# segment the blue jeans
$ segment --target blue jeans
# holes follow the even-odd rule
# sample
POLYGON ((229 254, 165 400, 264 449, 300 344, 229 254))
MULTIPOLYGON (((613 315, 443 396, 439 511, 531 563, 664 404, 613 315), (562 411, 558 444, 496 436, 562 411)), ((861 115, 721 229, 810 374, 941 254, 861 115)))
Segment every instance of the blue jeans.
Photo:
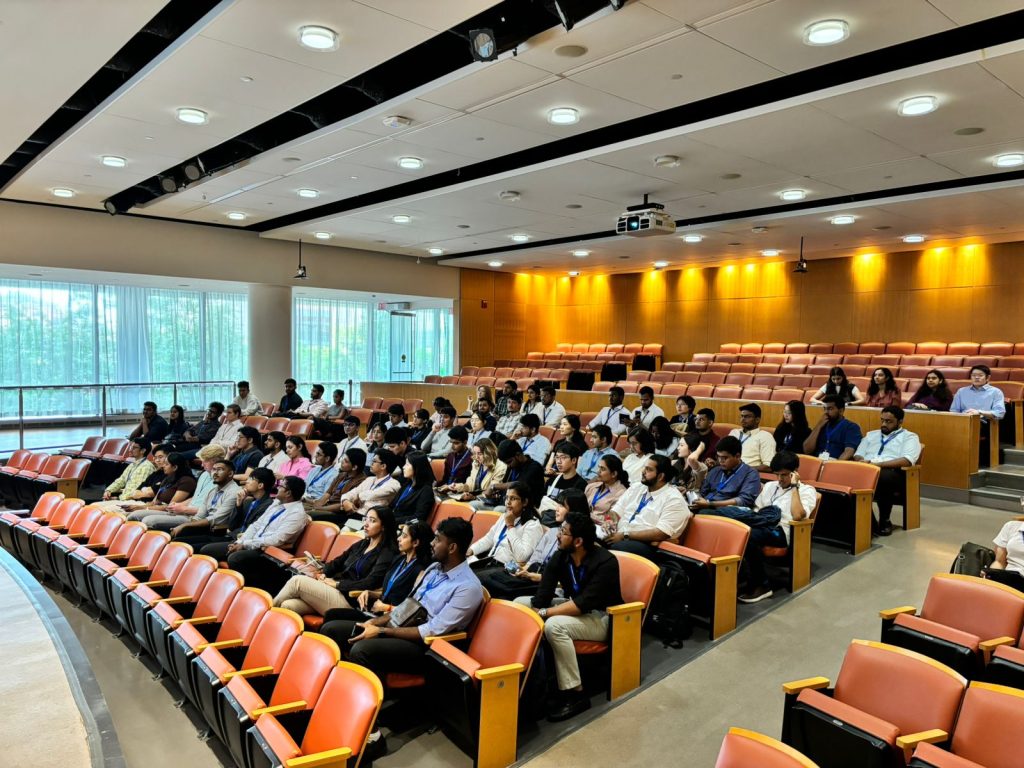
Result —
POLYGON ((761 528, 770 529, 777 526, 781 517, 780 509, 773 505, 757 510, 748 507, 736 506, 731 506, 716 508, 710 508, 702 512, 705 514, 716 515, 730 518, 745 523, 753 529, 761 528))

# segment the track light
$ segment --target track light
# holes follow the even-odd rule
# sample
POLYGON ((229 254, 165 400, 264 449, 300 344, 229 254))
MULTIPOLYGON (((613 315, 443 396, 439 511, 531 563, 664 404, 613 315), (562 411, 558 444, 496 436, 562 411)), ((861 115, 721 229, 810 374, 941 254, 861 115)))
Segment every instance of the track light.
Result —
POLYGON ((469 30, 471 53, 475 61, 492 61, 496 59, 498 54, 498 47, 493 29, 487 28, 469 30))
POLYGON ((298 244, 298 263, 296 271, 292 278, 296 280, 304 280, 308 279, 307 267, 302 263, 302 241, 300 237, 298 244))
POLYGON ((115 217, 120 212, 117 207, 113 200, 108 198, 107 200, 103 201, 103 206, 107 213, 115 217))
POLYGON ((575 21, 574 16, 569 13, 569 3, 565 0, 549 0, 549 2, 545 3, 545 7, 558 18, 560 22, 567 32, 573 28, 575 21))
POLYGON ((159 176, 160 187, 167 194, 175 193, 178 189, 178 184, 174 177, 170 175, 159 176))
POLYGON ((185 163, 181 166, 182 171, 187 179, 194 182, 206 175, 206 171, 200 158, 196 158, 185 163))
POLYGON ((798 261, 793 271, 795 273, 799 273, 803 274, 808 272, 808 262, 804 259, 803 252, 804 237, 801 237, 799 255, 798 261))

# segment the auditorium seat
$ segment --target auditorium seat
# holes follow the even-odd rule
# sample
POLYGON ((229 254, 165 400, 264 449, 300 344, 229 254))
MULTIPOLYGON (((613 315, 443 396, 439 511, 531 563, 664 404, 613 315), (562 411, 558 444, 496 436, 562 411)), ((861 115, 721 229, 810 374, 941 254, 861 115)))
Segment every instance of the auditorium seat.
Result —
POLYGON ((31 520, 36 526, 46 524, 65 497, 64 493, 56 492, 49 492, 42 495, 31 510, 13 510, 0 513, 0 544, 11 554, 18 554, 15 544, 13 529, 24 520, 31 520))
POLYGON ((277 404, 268 402, 261 402, 263 414, 269 418, 273 416, 277 409, 277 404))
POLYGON ((119 526, 109 544, 104 546, 89 544, 75 548, 69 555, 67 563, 71 588, 79 595, 82 601, 96 602, 89 585, 88 567, 100 557, 105 557, 109 561, 128 560, 142 540, 146 532, 146 528, 141 522, 129 521, 119 526))
MULTIPOLYGON (((763 386, 752 385, 744 387, 742 393, 742 399, 747 400, 755 400, 766 401, 771 400, 772 388, 763 386)), ((716 388, 716 397, 718 391, 716 388)))
POLYGON ((786 744, 754 731, 732 727, 724 738, 714 768, 750 768, 754 766, 761 768, 819 768, 811 760, 786 744))
MULTIPOLYGON (((785 352, 788 354, 801 354, 809 352, 809 346, 807 343, 799 342, 794 342, 785 344, 785 352)), ((829 352, 831 349, 831 345, 827 345, 829 348, 829 352)))
POLYGON ((705 367, 705 372, 712 373, 730 373, 733 363, 714 362, 712 363, 707 363, 705 367))
POLYGON ((976 342, 954 342, 947 344, 946 354, 951 355, 960 355, 964 356, 973 355, 978 355, 980 344, 976 342))
POLYGON ((885 343, 881 342, 861 342, 858 346, 858 353, 863 354, 876 355, 885 353, 885 343))
POLYGON ((591 390, 593 392, 608 392, 615 386, 615 382, 609 381, 598 381, 600 382, 595 382, 591 390))
POLYGON ((291 419, 284 431, 287 436, 297 436, 308 439, 312 433, 314 422, 308 419, 291 419))
POLYGON ((903 355, 899 365, 904 366, 909 365, 914 366, 925 366, 929 365, 931 359, 931 355, 915 354, 911 354, 909 355, 903 355))
POLYGON ((928 372, 932 370, 931 366, 921 365, 900 365, 898 372, 901 377, 909 379, 917 383, 919 387, 928 372))
POLYGON ((955 379, 947 378, 946 383, 951 393, 955 394, 955 392, 961 388, 972 386, 972 382, 968 379, 964 378, 959 378, 955 379))
POLYGON ((861 768, 892 768, 904 764, 904 755, 898 739, 936 729, 950 734, 966 687, 966 680, 952 670, 916 653, 882 643, 854 639, 847 650, 834 688, 829 688, 828 678, 814 677, 783 684, 785 696, 782 740, 822 765, 857 766, 861 768))
POLYGON ((470 521, 473 529, 473 542, 475 543, 484 537, 502 516, 500 513, 491 511, 478 510, 474 512, 470 521))
POLYGON ((1011 355, 1000 358, 999 363, 999 367, 1003 368, 1020 369, 1024 369, 1024 356, 1011 355))
POLYGON ((855 342, 841 342, 832 344, 832 353, 840 355, 857 354, 859 350, 859 344, 855 342))
POLYGON ((96 518, 88 534, 83 535, 70 532, 57 538, 50 544, 49 551, 50 574, 70 591, 74 586, 70 569, 70 556, 76 549, 88 547, 100 551, 105 551, 124 522, 123 518, 120 514, 101 511, 95 508, 96 518))
POLYGON ((829 368, 841 365, 845 356, 833 354, 825 354, 823 355, 816 355, 814 359, 814 365, 819 366, 828 366, 829 368))
POLYGON ((627 380, 638 382, 647 382, 651 376, 650 372, 646 371, 630 371, 627 375, 627 380))
POLYGON ((871 367, 895 367, 899 365, 901 361, 901 355, 895 354, 883 354, 881 355, 872 355, 870 363, 871 367))
MULTIPOLYGON (((825 354, 831 354, 835 351, 832 343, 813 343, 808 345, 806 350, 802 350, 812 355, 825 354)), ((786 350, 791 353, 798 351, 796 350, 786 350)))
POLYGON ((327 555, 335 539, 340 534, 340 528, 333 523, 322 521, 314 521, 308 524, 292 548, 291 552, 274 546, 266 547, 263 551, 263 555, 284 569, 294 560, 301 556, 292 553, 299 553, 308 552, 321 559, 327 555))
MULTIPOLYGON (((809 584, 811 575, 812 533, 822 497, 821 493, 816 493, 815 505, 801 521, 792 520, 790 524, 790 544, 786 547, 762 546, 761 551, 764 557, 771 561, 782 561, 790 572, 789 591, 795 593, 809 584)), ((805 478, 801 477, 813 484, 813 478, 805 478)))
POLYGON ((780 366, 777 364, 760 363, 755 365, 754 370, 754 374, 778 374, 780 366))
POLYGON ((974 355, 964 357, 962 365, 968 368, 978 365, 985 365, 991 369, 998 367, 998 358, 991 356, 974 355))
POLYGON ((791 375, 803 375, 806 371, 806 365, 800 364, 781 364, 778 373, 784 376, 791 375))
POLYGON ((475 510, 466 503, 454 501, 443 501, 435 505, 431 518, 428 522, 432 529, 436 530, 437 526, 444 520, 454 517, 464 520, 468 522, 472 520, 475 510))
POLYGON ((885 350, 885 354, 892 355, 901 355, 914 354, 916 350, 916 343, 912 342, 890 342, 886 344, 885 350))
POLYGON ((752 373, 741 373, 731 372, 725 376, 725 384, 744 386, 753 384, 754 376, 752 373))
POLYGON ((650 382, 670 383, 674 381, 674 372, 670 371, 666 371, 657 371, 650 374, 650 382))
POLYGON ((829 523, 829 530, 833 532, 832 540, 850 547, 855 555, 867 550, 870 546, 872 518, 872 502, 880 471, 877 465, 860 462, 831 460, 824 463, 815 486, 823 495, 822 508, 816 528, 820 531, 824 523, 829 523))
POLYGON ((442 377, 438 375, 428 375, 424 378, 424 382, 428 384, 442 384, 442 377))
MULTIPOLYGON (((262 432, 265 434, 276 431, 283 432, 289 426, 290 419, 283 417, 271 417, 264 425, 262 432)), ((358 411, 365 410, 370 413, 367 409, 353 409, 352 412, 355 413, 358 411)), ((380 398, 368 398, 379 403, 380 398)))
POLYGON ((22 555, 28 554, 28 561, 46 576, 56 579, 56 573, 51 551, 53 542, 65 536, 62 545, 66 547, 77 545, 76 540, 86 540, 103 515, 102 511, 95 505, 83 505, 67 519, 66 525, 62 526, 55 521, 46 526, 42 526, 31 532, 28 538, 28 549, 22 551, 22 555))
POLYGON ((916 346, 916 354, 941 355, 945 355, 947 348, 946 342, 931 341, 929 342, 918 342, 916 346))
POLYGON ((741 344, 737 343, 724 343, 719 346, 719 352, 724 353, 729 353, 733 354, 741 352, 741 344))
POLYGON ((1014 346, 1011 342, 990 342, 982 343, 979 347, 978 354, 985 355, 991 355, 999 357, 1004 357, 1012 355, 1014 346))
POLYGON ((502 380, 506 380, 513 377, 514 368, 506 366, 496 367, 494 374, 496 379, 502 380))
POLYGON ((700 374, 699 379, 699 383, 710 384, 724 384, 725 382, 726 373, 722 372, 712 372, 711 371, 700 374))
POLYGON ((789 388, 800 388, 800 389, 811 386, 811 376, 807 374, 791 375, 787 374, 782 376, 782 386, 789 388))
POLYGON ((731 353, 718 353, 714 355, 714 362, 732 364, 738 361, 737 354, 731 353))
POLYGON ((698 383, 688 385, 687 394, 690 396, 696 398, 708 398, 712 397, 715 384, 698 383))
POLYGON ((147 625, 149 613, 168 598, 172 599, 175 603, 195 603, 209 580, 219 570, 216 558, 194 553, 184 564, 174 579, 168 584, 156 584, 150 583, 140 584, 125 596, 127 628, 140 647, 153 655, 153 648, 149 641, 147 625))
POLYGON ((453 385, 457 385, 459 383, 460 377, 453 375, 449 375, 447 376, 443 376, 440 383, 447 386, 453 385))
MULTIPOLYGON (((114 592, 108 585, 107 581, 123 568, 126 575, 147 576, 153 572, 157 565, 164 549, 170 540, 169 533, 158 531, 146 531, 128 556, 123 553, 114 553, 98 557, 88 564, 86 571, 87 590, 92 603, 104 614, 112 618, 117 615, 111 599, 114 592)), ((185 544, 186 550, 183 560, 192 549, 185 544)))
POLYGON ((762 352, 763 346, 761 343, 751 342, 742 344, 740 350, 741 353, 754 354, 758 354, 762 352))
POLYGON ((755 386, 774 387, 783 385, 784 377, 777 374, 756 374, 753 383, 755 386))
POLYGON ((969 380, 969 369, 965 367, 949 367, 938 365, 938 369, 947 380, 969 380))
POLYGON ((83 444, 80 448, 68 449, 63 449, 58 453, 73 458, 78 458, 84 452, 88 452, 95 453, 101 446, 105 439, 103 436, 92 436, 86 438, 83 444))
POLYGON ((802 365, 807 366, 813 364, 816 355, 810 354, 790 354, 788 357, 788 364, 797 365, 802 365))
POLYGON ((804 394, 803 389, 795 387, 785 386, 772 388, 769 400, 780 402, 787 402, 791 400, 796 400, 802 402, 804 394))
POLYGON ((610 343, 606 345, 605 353, 618 354, 623 353, 625 344, 620 343, 610 343))
POLYGON ((691 358, 692 362, 698 363, 702 362, 706 363, 715 361, 715 353, 694 353, 691 358))
POLYGON ((479 375, 479 368, 476 366, 461 366, 459 377, 465 376, 469 377, 470 376, 475 377, 479 375))
POLYGON ((262 432, 269 418, 263 415, 252 415, 244 417, 244 426, 254 428, 258 431, 262 432))
POLYGON ((689 384, 694 383, 698 383, 702 374, 701 372, 687 370, 685 371, 674 373, 674 382, 679 383, 685 383, 689 384))
POLYGON ((740 562, 751 530, 746 524, 726 517, 698 514, 692 517, 678 543, 666 541, 658 543, 658 558, 672 560, 685 570, 689 578, 690 611, 693 615, 706 620, 712 641, 731 631, 736 627, 737 579, 740 562))
MULTIPOLYGON (((701 373, 706 371, 708 363, 706 362, 688 362, 683 364, 683 372, 701 373)), ((731 363, 730 365, 730 371, 731 369, 731 363)))
POLYGON ((788 355, 784 354, 762 354, 760 362, 768 364, 785 365, 788 361, 788 355))
MULTIPOLYGON (((161 587, 173 584, 179 573, 192 555, 192 546, 181 542, 171 542, 162 548, 151 573, 142 567, 134 569, 120 568, 113 572, 105 582, 107 593, 107 605, 111 608, 113 616, 125 631, 130 631, 126 600, 128 595, 144 584, 150 587, 161 587)), ((102 557, 94 564, 99 565, 102 557)))
POLYGON ((762 344, 762 353, 767 354, 784 354, 786 350, 786 344, 781 342, 770 342, 762 344))
POLYGON ((922 653, 943 663, 969 679, 978 677, 1000 638, 1018 638, 1024 626, 1024 594, 998 582, 960 574, 936 574, 931 578, 920 613, 911 605, 881 611, 882 627, 881 641, 922 653))
MULTIPOLYGON (((635 381, 619 381, 615 383, 623 390, 624 394, 637 394, 640 384, 635 381)), ((701 374, 702 377, 709 374, 701 374)), ((718 374, 724 376, 723 374, 718 374)))
MULTIPOLYGON (((335 538, 329 550, 322 559, 323 563, 328 563, 344 555, 350 548, 364 538, 360 533, 348 530, 342 530, 340 534, 335 538)), ((302 615, 303 624, 306 629, 312 631, 318 631, 323 623, 323 616, 314 613, 302 615)), ((307 560, 303 555, 302 564, 306 564, 307 560)), ((349 596, 358 595, 360 590, 349 596)), ((293 562, 293 566, 299 564, 293 562)))
POLYGON ((483 366, 478 369, 477 376, 495 376, 496 368, 495 366, 483 366))
POLYGON ((945 355, 941 355, 933 356, 930 364, 934 367, 938 368, 949 367, 959 367, 963 365, 963 355, 957 355, 947 354, 945 355))
MULTIPOLYGON (((755 372, 756 364, 750 363, 732 363, 729 368, 729 373, 752 374, 755 372)), ((709 369, 713 371, 718 369, 709 369)))
POLYGON ((662 394, 666 396, 678 397, 686 394, 689 386, 685 383, 672 383, 670 384, 665 384, 662 389, 662 394))
POLYGON ((647 382, 643 385, 650 387, 655 395, 661 394, 663 386, 661 382, 647 382))
POLYGON ((555 351, 561 352, 563 353, 572 351, 573 347, 572 343, 557 343, 555 346, 555 351))
POLYGON ((855 353, 844 355, 841 365, 844 367, 853 366, 866 366, 870 365, 872 355, 855 353))
POLYGON ((673 373, 684 370, 684 363, 678 362, 667 362, 662 365, 661 371, 666 372, 671 372, 673 373))

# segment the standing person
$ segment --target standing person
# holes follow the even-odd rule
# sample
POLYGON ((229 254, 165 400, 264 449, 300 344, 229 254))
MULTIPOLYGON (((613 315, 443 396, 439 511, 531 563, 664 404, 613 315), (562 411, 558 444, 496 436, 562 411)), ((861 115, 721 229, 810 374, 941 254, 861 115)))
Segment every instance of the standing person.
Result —
POLYGON ((776 427, 773 435, 777 451, 785 450, 797 453, 803 450, 804 443, 810 434, 811 430, 807 420, 805 404, 798 400, 790 400, 783 407, 782 421, 776 427))
POLYGON ((262 403, 250 390, 250 385, 248 381, 243 380, 237 382, 237 395, 232 402, 239 407, 243 417, 254 415, 263 415, 263 410, 262 403))
POLYGON ((891 370, 884 367, 880 367, 873 370, 872 379, 867 391, 866 406, 879 408, 892 405, 898 406, 902 405, 902 393, 897 384, 891 370))
POLYGON ((979 461, 981 466, 989 466, 988 442, 990 435, 990 420, 1001 420, 1006 412, 1003 392, 989 383, 991 371, 986 365, 975 365, 970 369, 971 387, 961 387, 955 394, 949 412, 981 416, 981 433, 979 461))
POLYGON ((943 412, 948 412, 952 406, 953 395, 949 388, 944 375, 936 368, 927 373, 921 385, 905 407, 920 410, 931 410, 943 412))

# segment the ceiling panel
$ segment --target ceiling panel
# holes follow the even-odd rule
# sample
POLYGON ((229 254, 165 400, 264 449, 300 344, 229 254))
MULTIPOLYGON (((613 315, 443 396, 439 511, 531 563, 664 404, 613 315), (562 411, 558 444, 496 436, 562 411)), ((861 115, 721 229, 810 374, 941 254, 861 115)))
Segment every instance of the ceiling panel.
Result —
POLYGON ((701 22, 727 16, 741 11, 746 8, 769 2, 771 0, 642 0, 643 4, 690 26, 701 26, 701 22))
POLYGON ((423 100, 455 110, 470 110, 500 97, 547 82, 555 82, 555 77, 546 71, 529 65, 518 58, 508 58, 488 63, 476 63, 465 69, 463 77, 433 89, 421 97, 423 100))
POLYGON ((861 193, 955 179, 962 176, 939 163, 923 157, 913 157, 904 160, 825 174, 816 174, 813 181, 807 181, 812 186, 821 181, 852 192, 861 193))
POLYGON ((433 169, 428 166, 432 159, 429 150, 439 149, 478 159, 484 159, 527 149, 550 141, 550 136, 536 131, 530 131, 481 118, 476 115, 461 115, 449 120, 403 134, 402 139, 410 145, 421 146, 429 151, 422 155, 426 164, 424 169, 427 173, 433 169))
POLYGON ((357 0, 361 4, 376 9, 395 17, 404 19, 439 32, 446 30, 468 19, 497 4, 500 0, 444 0, 444 2, 423 2, 419 0, 357 0))
POLYGON ((931 4, 958 24, 966 24, 1015 11, 1021 10, 1020 0, 970 0, 966 2, 962 0, 929 0, 931 4))

